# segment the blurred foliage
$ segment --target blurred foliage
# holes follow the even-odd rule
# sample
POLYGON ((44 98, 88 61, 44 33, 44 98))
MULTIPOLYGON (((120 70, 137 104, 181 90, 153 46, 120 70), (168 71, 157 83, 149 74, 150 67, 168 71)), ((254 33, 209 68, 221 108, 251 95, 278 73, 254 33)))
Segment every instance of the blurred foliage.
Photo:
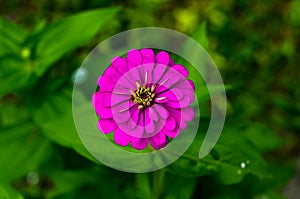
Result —
MULTIPOLYGON (((237 198, 270 199, 284 198, 281 191, 295 172, 295 160, 299 154, 300 104, 299 70, 300 34, 300 0, 284 1, 248 1, 244 0, 206 1, 153 0, 149 1, 135 0, 130 1, 88 0, 46 0, 40 1, 2 0, 0 10, 0 195, 0 199, 79 198, 193 198, 233 199, 237 198), (206 114, 201 114, 201 123, 197 137, 192 145, 184 155, 168 167, 156 172, 141 174, 129 174, 113 170, 102 165, 89 154, 81 143, 74 127, 71 105, 72 85, 72 76, 90 50, 101 41, 124 30, 145 26, 160 26, 180 31, 191 36, 206 48, 221 71, 226 85, 230 85, 228 92, 228 116, 223 133, 218 143, 209 155, 201 160, 197 156, 209 119, 207 89, 197 89, 197 96, 201 105, 201 111, 206 109, 206 114)), ((197 80, 196 75, 190 77, 197 80)))

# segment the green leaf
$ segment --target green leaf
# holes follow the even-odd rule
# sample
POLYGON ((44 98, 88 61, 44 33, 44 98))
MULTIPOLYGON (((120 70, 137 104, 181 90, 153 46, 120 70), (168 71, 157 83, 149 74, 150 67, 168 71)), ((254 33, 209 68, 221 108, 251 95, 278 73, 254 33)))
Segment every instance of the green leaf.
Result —
POLYGON ((1 84, 0 91, 0 98, 6 94, 9 93, 13 92, 21 88, 25 88, 30 85, 31 85, 31 81, 32 75, 30 71, 30 66, 28 65, 29 63, 24 62, 19 58, 15 56, 4 56, 0 57, 0 86, 1 84))
POLYGON ((29 119, 29 114, 28 110, 26 110, 24 106, 14 104, 6 103, 0 103, 0 125, 1 127, 5 127, 17 125, 24 122, 29 119))
POLYGON ((192 36, 192 38, 196 40, 197 42, 201 44, 204 49, 207 49, 208 47, 208 43, 209 43, 207 35, 207 22, 205 21, 201 23, 195 31, 192 36))
POLYGON ((242 180, 244 176, 248 174, 252 174, 262 179, 266 178, 271 177, 270 173, 268 172, 268 168, 264 160, 261 156, 258 149, 246 138, 242 134, 238 129, 232 128, 225 128, 218 143, 216 144, 215 149, 218 154, 221 167, 220 171, 218 172, 218 176, 223 183, 228 184, 237 183, 242 180), (240 136, 236 135, 240 134, 240 136))
MULTIPOLYGON (((246 175, 251 174, 256 176, 262 179, 271 177, 270 173, 268 172, 266 164, 259 152, 250 141, 243 136, 235 136, 238 135, 237 129, 227 128, 223 132, 219 141, 209 155, 202 159, 198 159, 198 151, 203 141, 203 136, 199 132, 198 134, 194 142, 187 152, 173 164, 168 167, 170 171, 186 176, 194 176, 213 175, 224 184, 234 184, 242 181, 246 175)), ((206 132, 202 129, 200 132, 206 132)))
POLYGON ((150 173, 143 173, 141 174, 137 174, 136 177, 136 187, 134 187, 133 194, 138 198, 143 198, 148 199, 146 198, 151 198, 152 193, 151 192, 150 177, 150 173))
POLYGON ((1 172, 0 181, 5 182, 23 176, 29 172, 37 169, 39 165, 45 161, 51 153, 51 148, 48 141, 43 137, 33 125, 26 123, 20 125, 16 127, 5 129, 0 130, 0 157, 1 161, 0 168, 1 172))
POLYGON ((192 198, 195 189, 196 183, 196 178, 190 177, 186 177, 175 175, 171 173, 167 173, 165 176, 164 184, 164 188, 165 192, 163 194, 163 198, 172 199, 192 198))
POLYGON ((10 186, 5 184, 0 184, 0 198, 3 199, 23 199, 23 197, 16 191, 10 186))
POLYGON ((29 37, 27 43, 34 52, 35 54, 35 65, 34 72, 39 76, 43 74, 48 68, 52 64, 59 59, 66 53, 76 48, 81 45, 83 45, 95 35, 102 24, 113 16, 119 9, 113 8, 107 8, 105 9, 99 9, 85 12, 69 17, 50 25, 43 29, 39 32, 35 33, 29 37))
MULTIPOLYGON (((34 119, 37 124, 42 128, 42 132, 51 140, 63 146, 67 147, 72 148, 80 154, 97 163, 99 162, 93 158, 82 143, 77 133, 74 122, 73 118, 72 109, 72 103, 71 90, 72 89, 68 88, 56 94, 52 94, 47 100, 37 107, 34 104, 34 119)), ((90 103, 86 102, 82 104, 90 106, 90 103)))
POLYGON ((17 55, 22 52, 20 52, 20 47, 27 34, 25 30, 18 26, 13 23, 9 22, 6 20, 0 17, 0 56, 4 54, 13 54, 17 55))
POLYGON ((283 144, 283 141, 268 128, 262 124, 258 123, 257 124, 253 124, 245 130, 245 133, 249 140, 262 152, 268 152, 273 150, 277 148, 283 144), (269 139, 264 139, 267 138, 269 139))

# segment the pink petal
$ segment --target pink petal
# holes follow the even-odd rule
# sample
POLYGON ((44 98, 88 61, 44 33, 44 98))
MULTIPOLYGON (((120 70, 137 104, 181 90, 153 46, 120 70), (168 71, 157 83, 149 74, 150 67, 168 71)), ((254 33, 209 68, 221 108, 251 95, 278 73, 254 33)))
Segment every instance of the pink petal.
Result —
POLYGON ((150 117, 149 108, 145 108, 143 112, 144 116, 144 126, 147 126, 151 121, 150 117))
POLYGON ((128 69, 127 62, 125 58, 119 58, 115 59, 112 63, 112 64, 116 70, 122 74, 123 74, 128 71, 128 69))
POLYGON ((191 88, 190 84, 186 81, 182 82, 176 83, 171 90, 175 92, 176 94, 176 89, 180 90, 178 91, 184 94, 184 96, 189 98, 191 104, 195 99, 195 94, 193 88, 191 88))
POLYGON ((185 96, 184 98, 179 101, 168 101, 164 103, 164 105, 169 106, 175 108, 184 108, 190 105, 190 100, 189 98, 185 96))
POLYGON ((131 109, 130 110, 130 114, 131 118, 135 125, 139 122, 140 110, 139 110, 137 105, 131 109))
POLYGON ((149 115, 152 120, 157 121, 158 121, 159 117, 158 118, 158 113, 156 111, 153 107, 149 107, 149 115))
POLYGON ((128 123, 130 124, 125 127, 125 128, 129 133, 132 137, 140 139, 141 138, 144 136, 144 127, 142 126, 140 126, 131 121, 131 123, 128 123))
POLYGON ((157 144, 160 145, 164 144, 167 140, 165 134, 160 132, 161 133, 158 133, 152 137, 153 141, 157 144))
POLYGON ((136 65, 132 63, 128 62, 128 66, 129 70, 130 70, 136 67, 136 65))
POLYGON ((134 49, 130 51, 127 54, 127 60, 131 63, 136 66, 138 66, 142 64, 142 56, 140 52, 136 49, 134 49))
POLYGON ((146 148, 148 144, 148 138, 142 138, 140 139, 136 142, 132 142, 132 147, 138 150, 142 150, 146 148))
POLYGON ((136 142, 138 142, 141 138, 141 136, 137 137, 136 138, 133 134, 131 137, 130 135, 130 139, 131 143, 136 142))
POLYGON ((117 128, 114 133, 114 139, 115 143, 121 146, 127 146, 129 144, 130 140, 130 136, 124 132, 119 128, 117 128))
POLYGON ((112 97, 111 93, 103 93, 99 95, 99 99, 98 103, 99 103, 103 104, 101 105, 107 107, 111 107, 111 97, 112 97))
POLYGON ((149 134, 154 132, 155 130, 155 126, 153 122, 154 121, 150 119, 150 111, 149 108, 145 109, 144 114, 144 126, 147 134, 148 132, 149 134))
POLYGON ((160 82, 169 81, 165 79, 161 79, 165 72, 167 68, 165 65, 160 64, 156 64, 153 70, 153 82, 159 83, 160 80, 160 82))
POLYGON ((158 95, 158 94, 167 90, 168 90, 170 89, 162 85, 158 85, 155 90, 155 94, 158 95))
POLYGON ((164 119, 168 118, 169 114, 169 112, 162 106, 158 104, 155 104, 151 107, 153 107, 160 117, 164 118, 164 119))
POLYGON ((116 83, 111 79, 107 78, 109 77, 104 76, 100 76, 98 80, 98 84, 100 88, 100 90, 105 91, 111 91, 113 90, 116 83))
POLYGON ((146 124, 145 129, 146 133, 151 134, 153 134, 155 131, 155 126, 153 121, 152 121, 147 125, 146 124))
POLYGON ((143 65, 143 66, 145 74, 147 71, 147 81, 148 82, 144 81, 146 85, 147 84, 150 83, 148 84, 154 83, 152 73, 153 73, 154 65, 155 64, 147 64, 143 65))
POLYGON ((94 93, 92 97, 92 103, 94 107, 98 106, 109 107, 111 106, 111 102, 112 94, 111 92, 103 91, 99 91, 95 93, 94 93))
POLYGON ((168 136, 168 137, 173 138, 177 137, 179 133, 179 129, 177 128, 171 131, 170 131, 165 128, 161 131, 161 132, 168 136))
POLYGON ((149 141, 150 139, 150 145, 154 148, 158 150, 162 148, 163 147, 161 147, 154 142, 153 139, 150 138, 149 141))
POLYGON ((166 121, 165 127, 169 130, 171 131, 175 129, 176 127, 176 122, 174 118, 174 116, 173 118, 170 114, 166 121))
POLYGON ((123 103, 121 106, 115 106, 112 108, 115 121, 118 123, 123 123, 129 121, 131 117, 130 115, 130 111, 129 110, 132 105, 125 105, 125 107, 123 107, 123 103))
POLYGON ((103 134, 107 134, 110 133, 115 130, 116 126, 117 128, 116 124, 113 119, 100 119, 98 122, 98 128, 103 134))
MULTIPOLYGON (((131 94, 129 90, 129 88, 127 88, 123 86, 121 86, 121 82, 119 82, 115 87, 113 91, 114 94, 118 94, 122 95, 131 96, 131 94)), ((132 90, 133 90, 135 89, 130 89, 132 90)))
POLYGON ((166 146, 168 142, 168 141, 164 133, 160 132, 161 133, 158 133, 152 137, 150 138, 150 142, 151 146, 157 149, 160 149, 166 146))
MULTIPOLYGON (((176 100, 181 100, 183 98, 184 94, 184 92, 181 92, 183 91, 177 88, 172 88, 171 90, 174 94, 176 96, 176 100)), ((172 100, 171 98, 170 100, 172 100)))
POLYGON ((180 123, 180 128, 179 126, 180 130, 182 130, 186 129, 187 125, 187 123, 182 117, 180 123))
POLYGON ((140 127, 144 127, 144 119, 145 121, 144 117, 145 119, 144 110, 140 110, 139 112, 138 119, 138 124, 140 127))
POLYGON ((178 101, 182 99, 183 97, 183 92, 182 94, 181 90, 174 88, 175 89, 168 90, 161 93, 157 95, 157 98, 167 98, 169 100, 174 101, 178 101))
POLYGON ((126 88, 125 89, 125 91, 127 91, 126 93, 130 92, 128 91, 131 90, 135 90, 136 86, 135 82, 132 82, 131 78, 130 80, 126 80, 128 79, 125 77, 123 79, 122 77, 118 83, 118 90, 126 88))
POLYGON ((174 65, 174 62, 170 57, 169 64, 167 65, 172 66, 174 65))
POLYGON ((168 65, 170 60, 170 57, 168 53, 164 51, 159 52, 156 56, 156 63, 158 63, 164 65, 168 65))
POLYGON ((143 57, 143 64, 152 63, 156 62, 154 60, 154 53, 152 49, 141 49, 140 52, 143 57))
POLYGON ((100 95, 99 92, 97 92, 93 94, 92 99, 92 105, 95 107, 97 103, 99 95, 100 95))
MULTIPOLYGON (((170 113, 170 114, 174 119, 176 123, 176 125, 175 129, 171 130, 171 132, 173 131, 177 131, 179 127, 181 122, 183 119, 181 113, 182 113, 181 109, 177 109, 169 107, 168 109, 170 113)), ((166 129, 166 125, 164 129, 169 131, 167 127, 166 129)))
POLYGON ((194 117, 195 113, 193 108, 191 107, 187 107, 181 110, 182 116, 182 118, 186 121, 192 121, 194 117))
POLYGON ((195 92, 195 86, 193 81, 192 80, 188 80, 188 81, 190 85, 193 89, 195 92))
POLYGON ((120 107, 121 109, 119 110, 124 110, 126 107, 130 101, 130 95, 119 94, 117 93, 113 93, 111 97, 111 106, 114 106, 119 104, 123 102, 127 102, 127 104, 125 105, 123 104, 124 107, 120 107))
POLYGON ((105 70, 104 75, 105 76, 109 77, 111 79, 116 82, 120 79, 121 75, 114 67, 111 66, 109 67, 105 70))
MULTIPOLYGON (((128 65, 131 67, 134 67, 125 75, 128 76, 129 80, 131 80, 131 82, 135 84, 137 82, 139 82, 141 84, 142 81, 141 80, 145 77, 141 78, 140 73, 142 72, 140 71, 142 67, 136 68, 136 66, 132 64, 128 65)), ((141 74, 142 75, 144 76, 144 74, 141 74)))
POLYGON ((101 105, 96 105, 95 108, 97 115, 101 117, 102 118, 110 118, 114 117, 112 115, 112 111, 110 107, 105 107, 101 105))
POLYGON ((179 72, 175 72, 177 71, 170 69, 172 70, 168 70, 162 77, 158 83, 158 84, 162 84, 167 78, 167 80, 164 84, 164 86, 169 88, 175 84, 177 84, 177 83, 182 81, 183 80, 184 80, 182 76, 177 73, 179 72))
POLYGON ((172 69, 174 69, 183 75, 184 78, 187 78, 188 76, 188 72, 185 67, 179 64, 176 64, 172 66, 172 69))

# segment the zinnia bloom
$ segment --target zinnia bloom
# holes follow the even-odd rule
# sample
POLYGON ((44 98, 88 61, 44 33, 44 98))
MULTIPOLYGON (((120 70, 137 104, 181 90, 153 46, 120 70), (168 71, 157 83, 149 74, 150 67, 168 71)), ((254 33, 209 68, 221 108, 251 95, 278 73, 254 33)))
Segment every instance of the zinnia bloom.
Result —
POLYGON ((117 57, 112 60, 112 64, 107 68, 103 75, 99 77, 98 84, 100 88, 93 96, 93 105, 99 118, 98 127, 103 134, 114 133, 114 139, 115 143, 121 146, 126 146, 130 144, 137 150, 141 150, 147 147, 150 141, 151 146, 156 149, 160 149, 166 146, 170 138, 174 138, 187 127, 187 122, 192 120, 194 116, 194 111, 190 106, 194 99, 194 85, 191 80, 187 80, 188 72, 184 66, 174 63, 167 52, 161 51, 155 56, 153 49, 143 49, 139 50, 133 49, 127 53, 127 58, 117 57))

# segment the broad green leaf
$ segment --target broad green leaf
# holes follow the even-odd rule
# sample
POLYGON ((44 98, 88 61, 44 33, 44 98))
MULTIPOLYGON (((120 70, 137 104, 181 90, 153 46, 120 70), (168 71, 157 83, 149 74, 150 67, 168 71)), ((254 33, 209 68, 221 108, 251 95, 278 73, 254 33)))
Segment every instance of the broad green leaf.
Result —
POLYGON ((203 48, 207 49, 208 47, 208 43, 209 43, 207 35, 207 22, 205 21, 201 23, 195 31, 192 36, 192 38, 196 40, 197 42, 201 44, 203 48))
POLYGON ((21 45, 27 34, 25 30, 11 22, 8 21, 0 17, 0 56, 4 54, 9 54, 20 55, 21 51, 20 52, 21 46, 21 45))
POLYGON ((15 127, 0 130, 0 158, 1 162, 0 167, 1 174, 0 178, 0 182, 5 182, 22 176, 31 171, 38 169, 38 166, 46 160, 51 153, 51 146, 48 141, 39 133, 38 129, 31 124, 25 123, 26 124, 21 124, 15 127))
POLYGON ((35 33, 29 37, 26 43, 34 52, 35 61, 35 65, 34 72, 39 76, 45 72, 49 66, 59 59, 66 53, 72 50, 81 45, 83 45, 95 35, 102 24, 113 16, 119 9, 113 8, 107 8, 105 9, 99 9, 85 12, 65 18, 57 22, 46 27, 39 32, 35 33))
POLYGON ((262 124, 258 124, 260 123, 256 124, 253 124, 245 130, 245 133, 248 139, 262 152, 268 152, 273 150, 277 148, 284 143, 283 142, 283 141, 268 128, 262 124))
MULTIPOLYGON (((198 134, 194 142, 187 152, 173 164, 169 166, 169 170, 186 176, 200 176, 213 174, 215 176, 224 184, 234 184, 240 182, 247 174, 251 174, 263 179, 271 176, 267 169, 267 166, 265 162, 258 151, 251 142, 242 136, 236 136, 238 133, 236 129, 225 129, 219 141, 209 155, 202 159, 198 159, 197 153, 203 141, 203 135, 198 134)), ((203 129, 199 132, 205 131, 203 129)))
POLYGON ((20 59, 14 56, 3 56, 1 57, 0 58, 0 86, 1 84, 0 91, 0 98, 6 94, 12 92, 13 92, 21 88, 25 88, 31 84, 30 78, 31 80, 32 76, 29 70, 29 66, 24 62, 20 59))
POLYGON ((3 199, 23 199, 23 197, 15 190, 9 185, 5 184, 0 184, 0 198, 3 199))
POLYGON ((268 168, 265 162, 261 156, 258 149, 246 138, 241 135, 237 137, 238 133, 243 134, 238 129, 232 128, 225 128, 221 137, 219 141, 215 147, 216 152, 218 153, 221 169, 218 173, 219 178, 226 184, 230 184, 240 182, 246 174, 252 174, 262 179, 266 178, 271 177, 270 173, 268 172, 268 168))
POLYGON ((42 132, 50 139, 55 142, 63 146, 67 147, 72 148, 82 155, 93 161, 100 163, 92 157, 80 140, 76 130, 73 118, 72 109, 72 105, 71 90, 70 88, 56 94, 52 94, 47 100, 37 107, 34 107, 34 119, 37 124, 42 128, 42 132))

